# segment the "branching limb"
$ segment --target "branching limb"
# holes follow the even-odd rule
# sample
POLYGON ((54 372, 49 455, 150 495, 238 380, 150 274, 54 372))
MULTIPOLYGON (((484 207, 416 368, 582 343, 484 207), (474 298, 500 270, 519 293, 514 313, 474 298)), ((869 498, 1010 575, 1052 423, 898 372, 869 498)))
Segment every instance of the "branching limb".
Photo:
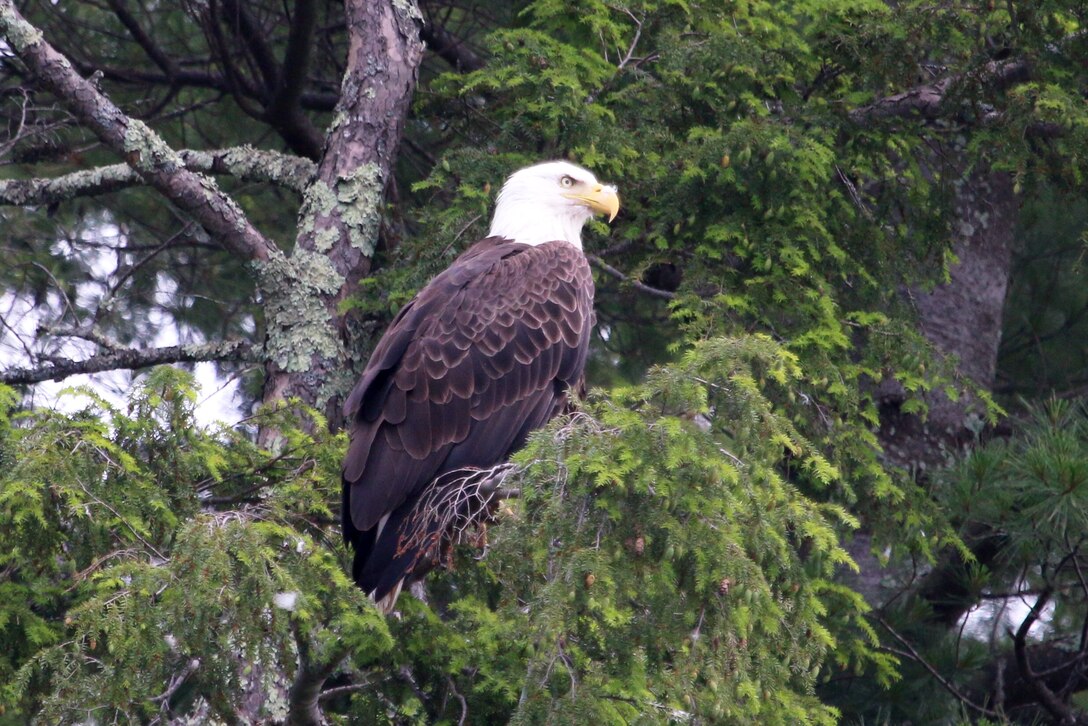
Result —
POLYGON ((292 302, 290 311, 278 303, 266 306, 267 335, 273 349, 266 371, 265 401, 277 400, 286 390, 325 411, 330 428, 340 426, 339 396, 347 394, 344 375, 350 363, 344 343, 354 335, 348 331, 342 302, 357 293, 360 281, 369 274, 381 224, 383 194, 393 175, 393 163, 410 106, 424 47, 419 38, 420 14, 415 0, 376 3, 371 0, 347 0, 344 4, 349 42, 347 68, 341 86, 343 90, 313 181, 305 193, 292 260, 312 267, 310 260, 320 260, 321 272, 300 280, 293 269, 271 268, 262 274, 262 284, 277 291, 300 284, 314 286, 306 309, 300 313, 294 289, 281 297, 292 302), (299 345, 299 319, 314 322, 311 329, 325 341, 320 345, 299 345), (313 280, 334 282, 330 288, 316 287, 313 280))
POLYGON ((929 84, 920 85, 898 94, 885 97, 850 112, 849 117, 857 123, 882 118, 903 118, 917 116, 930 120, 940 117, 947 111, 946 103, 952 90, 963 83, 973 80, 985 86, 1001 89, 1030 78, 1031 66, 1026 59, 1011 59, 1000 61, 992 61, 973 72, 951 75, 929 84))
MULTIPOLYGON (((313 163, 303 158, 243 146, 214 151, 183 150, 178 152, 187 170, 195 172, 229 175, 244 181, 268 182, 301 193, 304 189, 315 168, 313 163)), ((145 183, 143 178, 128 164, 116 164, 72 173, 59 177, 0 181, 0 205, 29 206, 53 204, 77 198, 115 192, 145 183)))
POLYGON ((164 364, 226 360, 235 361, 258 361, 258 350, 246 341, 228 341, 208 344, 184 345, 145 349, 116 348, 80 361, 61 359, 55 360, 45 365, 25 368, 17 367, 0 372, 0 383, 11 385, 24 385, 50 380, 59 380, 78 374, 86 374, 114 370, 135 370, 164 364))
POLYGON ((1070 726, 1077 721, 1070 710, 1039 677, 1033 670, 1028 660, 1027 651, 1027 636, 1032 626, 1038 619, 1053 593, 1052 589, 1047 587, 1040 594, 1035 603, 1013 636, 1016 660, 1021 676, 1029 685, 1034 692, 1039 702, 1057 723, 1063 726, 1070 726))
MULTIPOLYGON (((264 32, 245 4, 234 0, 222 0, 222 16, 231 31, 242 40, 253 59, 261 78, 261 111, 252 114, 269 122, 294 151, 308 158, 319 159, 324 141, 322 134, 302 111, 299 104, 302 86, 306 78, 318 5, 308 0, 295 3, 295 11, 291 20, 288 42, 283 65, 277 62, 264 32)), ((228 63, 228 55, 223 53, 223 62, 228 63)))
POLYGON ((587 255, 589 262, 595 267, 616 279, 629 284, 638 291, 660 299, 671 300, 676 298, 676 294, 672 292, 652 287, 630 277, 616 268, 611 266, 595 255, 587 255))
POLYGON ((167 688, 163 693, 150 699, 153 702, 161 702, 164 713, 168 711, 168 706, 169 700, 174 694, 194 672, 199 669, 201 662, 198 658, 192 658, 186 664, 183 669, 172 676, 167 688))
POLYGON ((301 631, 297 624, 291 623, 299 656, 299 667, 289 693, 289 710, 285 723, 289 726, 317 726, 324 722, 319 704, 324 683, 337 669, 341 663, 349 654, 349 648, 340 642, 329 653, 316 653, 313 645, 307 635, 301 631))
POLYGON ((69 61, 44 40, 42 33, 23 18, 11 0, 0 0, 0 35, 11 49, 37 76, 42 86, 51 92, 106 145, 120 155, 143 179, 202 225, 214 239, 231 251, 248 259, 265 260, 277 252, 273 244, 256 230, 236 203, 220 191, 212 180, 187 169, 180 156, 146 125, 127 116, 90 81, 79 77, 69 61))

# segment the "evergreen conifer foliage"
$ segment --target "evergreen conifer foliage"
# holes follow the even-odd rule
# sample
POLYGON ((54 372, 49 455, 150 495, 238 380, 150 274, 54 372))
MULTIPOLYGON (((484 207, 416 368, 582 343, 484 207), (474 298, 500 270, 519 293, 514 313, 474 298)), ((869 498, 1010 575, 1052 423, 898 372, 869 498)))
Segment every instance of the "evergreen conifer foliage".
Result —
POLYGON ((715 723, 791 724, 1065 720, 1085 714, 1085 414, 1073 400, 1025 406, 1010 394, 1073 399, 1083 387, 1081 250, 1088 44, 1084 3, 689 2, 685 0, 529 0, 163 3, 18 3, 0 0, 0 122, 0 225, 0 355, 0 434, 0 723, 42 722, 715 723), (494 523, 463 533, 445 568, 388 620, 349 581, 339 534, 340 401, 382 329, 424 283, 485 233, 496 191, 511 170, 549 158, 570 158, 619 185, 625 208, 612 226, 588 224, 584 243, 596 271, 598 325, 590 356, 588 396, 518 453, 494 523), (180 368, 202 360, 245 375, 245 419, 235 428, 198 425, 193 379, 180 368), (1001 359, 962 360, 978 328, 935 329, 921 297, 945 291, 1007 328, 1001 359), (79 388, 83 403, 64 414, 34 399, 34 383, 85 371, 140 369, 123 404, 79 388), (1007 629, 964 628, 975 605, 1024 600, 1007 629), (929 430, 938 408, 955 414, 955 436, 929 430), (42 65, 43 41, 69 60, 42 65), (986 285, 964 272, 989 265, 986 285))

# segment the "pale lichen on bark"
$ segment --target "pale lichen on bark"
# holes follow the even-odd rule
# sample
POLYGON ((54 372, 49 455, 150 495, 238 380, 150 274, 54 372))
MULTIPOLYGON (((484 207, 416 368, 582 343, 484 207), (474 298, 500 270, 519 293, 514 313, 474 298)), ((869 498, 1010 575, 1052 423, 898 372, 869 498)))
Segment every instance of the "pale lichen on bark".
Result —
POLYGON ((336 191, 337 199, 341 205, 341 219, 347 227, 350 244, 365 256, 370 257, 375 249, 380 221, 380 211, 383 189, 382 173, 376 164, 368 163, 355 168, 350 174, 340 176, 337 182, 336 191))
MULTIPOLYGON (((217 151, 179 150, 178 154, 189 171, 217 174, 228 174, 240 180, 266 182, 298 192, 304 191, 315 168, 313 162, 303 158, 245 147, 238 147, 217 151)), ((81 196, 89 196, 117 191, 146 183, 135 169, 127 164, 115 164, 75 172, 52 178, 14 179, 0 182, 0 205, 32 205, 62 202, 81 196)))
POLYGON ((393 8, 399 13, 403 19, 414 21, 422 21, 423 17, 417 3, 412 0, 393 0, 393 8))
POLYGON ((219 151, 205 151, 183 150, 179 152, 187 167, 194 170, 223 171, 238 178, 266 181, 300 192, 305 190, 316 168, 313 162, 304 158, 276 152, 256 149, 248 144, 219 151))
POLYGON ((279 367, 288 372, 300 372, 309 370, 314 356, 329 359, 343 359, 342 346, 328 317, 328 311, 323 301, 337 292, 343 283, 343 277, 338 274, 328 257, 302 248, 297 248, 290 257, 277 252, 264 261, 254 262, 264 300, 268 331, 265 352, 279 367))
POLYGON ((143 171, 165 170, 170 171, 185 166, 179 154, 163 141, 162 138, 141 121, 137 119, 129 119, 124 132, 124 150, 127 155, 137 154, 134 166, 143 171))
POLYGON ((341 235, 346 233, 348 245, 360 251, 365 257, 370 257, 375 249, 380 220, 383 183, 381 171, 376 164, 367 163, 337 177, 334 188, 321 180, 314 180, 305 191, 300 212, 299 230, 302 235, 314 235, 313 248, 321 252, 326 252, 334 248, 341 235), (338 219, 339 223, 328 224, 328 218, 338 219))
POLYGON ((5 6, 0 9, 0 32, 14 51, 21 53, 27 49, 39 43, 43 40, 42 32, 18 16, 13 7, 5 6))
POLYGON ((306 189, 303 193, 303 200, 299 214, 299 227, 300 235, 313 234, 318 216, 326 217, 330 215, 337 206, 337 195, 325 182, 316 178, 306 189))

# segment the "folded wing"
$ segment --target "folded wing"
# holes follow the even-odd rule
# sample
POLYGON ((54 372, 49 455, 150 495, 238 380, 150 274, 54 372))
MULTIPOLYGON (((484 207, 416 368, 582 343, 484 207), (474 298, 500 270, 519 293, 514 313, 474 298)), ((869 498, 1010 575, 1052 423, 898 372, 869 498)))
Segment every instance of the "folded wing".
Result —
POLYGON ((475 245, 435 279, 400 312, 374 351, 368 365, 344 407, 351 428, 351 441, 343 472, 343 533, 355 550, 353 577, 376 600, 395 595, 406 580, 418 579, 435 563, 419 548, 409 515, 418 498, 443 474, 466 467, 489 467, 505 460, 528 436, 563 408, 570 388, 578 385, 583 372, 593 320, 591 275, 583 253, 565 241, 529 246, 491 237, 475 245))

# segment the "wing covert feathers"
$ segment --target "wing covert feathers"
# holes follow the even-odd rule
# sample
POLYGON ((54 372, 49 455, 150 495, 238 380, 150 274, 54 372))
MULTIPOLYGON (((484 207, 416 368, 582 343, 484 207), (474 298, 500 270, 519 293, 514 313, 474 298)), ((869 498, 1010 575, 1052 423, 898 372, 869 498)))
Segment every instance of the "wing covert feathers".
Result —
POLYGON ((343 535, 356 549, 353 572, 360 585, 378 600, 398 591, 407 579, 419 579, 431 565, 400 546, 410 538, 407 513, 423 491, 444 473, 460 467, 489 467, 506 459, 531 431, 547 422, 565 403, 567 390, 579 383, 584 368, 593 321, 593 284, 587 261, 579 249, 560 241, 531 247, 500 238, 488 238, 475 245, 435 278, 399 313, 377 346, 357 385, 345 403, 345 416, 351 425, 351 440, 343 471, 343 535), (382 517, 389 517, 384 527, 377 526, 382 517))

